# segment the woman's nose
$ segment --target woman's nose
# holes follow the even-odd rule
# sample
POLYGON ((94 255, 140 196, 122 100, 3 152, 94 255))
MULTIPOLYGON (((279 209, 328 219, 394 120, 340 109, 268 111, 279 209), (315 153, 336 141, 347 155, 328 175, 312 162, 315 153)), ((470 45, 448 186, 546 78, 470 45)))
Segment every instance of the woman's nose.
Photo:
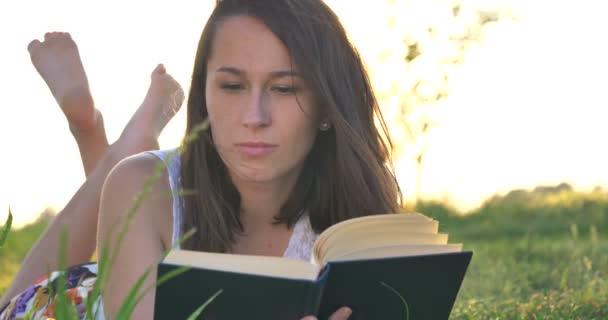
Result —
POLYGON ((263 92, 253 92, 250 98, 245 109, 242 120, 242 124, 247 127, 252 128, 266 127, 271 124, 270 109, 270 105, 269 96, 263 92))

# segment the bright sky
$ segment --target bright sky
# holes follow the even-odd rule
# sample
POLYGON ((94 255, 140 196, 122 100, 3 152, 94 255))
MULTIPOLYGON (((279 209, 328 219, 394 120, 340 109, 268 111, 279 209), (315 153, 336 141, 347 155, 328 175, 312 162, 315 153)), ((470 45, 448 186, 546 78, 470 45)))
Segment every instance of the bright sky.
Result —
MULTIPOLYGON (((521 187, 569 182, 581 189, 589 189, 597 185, 608 187, 608 153, 604 139, 608 137, 606 79, 608 72, 608 51, 603 30, 608 30, 608 21, 600 15, 605 10, 601 1, 562 0, 558 1, 518 1, 514 3, 519 19, 493 25, 487 31, 482 42, 469 50, 463 65, 455 71, 449 99, 433 108, 436 125, 428 139, 428 153, 421 186, 426 196, 445 198, 464 208, 474 206, 491 194, 521 187)), ((9 203, 15 216, 15 225, 21 225, 31 220, 47 206, 62 208, 84 180, 79 154, 63 116, 45 85, 31 65, 26 47, 33 38, 41 39, 46 31, 69 31, 78 44, 97 106, 103 113, 110 142, 114 141, 145 94, 151 71, 158 62, 164 63, 170 72, 187 90, 197 40, 214 1, 149 1, 145 3, 113 0, 90 2, 71 0, 0 2, 0 28, 3 37, 0 60, 5 77, 0 77, 2 104, 0 111, 0 142, 2 149, 0 170, 0 221, 4 221, 9 203)), ((388 79, 399 80, 403 73, 388 65, 376 61, 379 54, 398 40, 381 27, 387 10, 380 2, 333 0, 328 2, 337 12, 370 67, 375 85, 381 90, 388 79)), ((411 196, 415 190, 415 173, 409 146, 404 146, 404 152, 397 169, 402 188, 411 196)), ((177 145, 185 127, 185 113, 182 109, 161 136, 161 148, 168 148, 177 145)), ((405 7, 397 25, 415 24, 417 20, 435 16, 428 10, 441 1, 425 1, 431 5, 408 11, 405 7)), ((511 2, 495 0, 503 5, 511 2)))

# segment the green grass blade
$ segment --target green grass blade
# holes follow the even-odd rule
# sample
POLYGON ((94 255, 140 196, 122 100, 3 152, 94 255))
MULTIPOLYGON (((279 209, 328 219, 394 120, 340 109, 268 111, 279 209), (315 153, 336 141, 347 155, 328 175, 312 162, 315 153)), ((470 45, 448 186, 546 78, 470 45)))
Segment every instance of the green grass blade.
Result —
POLYGON ((172 158, 180 155, 189 144, 197 139, 200 132, 205 130, 210 126, 207 119, 193 128, 192 132, 184 138, 180 147, 176 151, 169 154, 166 160, 156 165, 151 176, 147 178, 144 182, 143 190, 137 194, 136 194, 134 202, 130 209, 127 211, 125 223, 120 228, 115 242, 113 248, 115 248, 109 258, 108 268, 112 267, 119 253, 120 245, 121 244, 136 213, 143 203, 144 198, 148 195, 154 183, 159 180, 167 166, 171 161, 172 158))
MULTIPOLYGON (((168 155, 166 159, 155 167, 152 174, 144 183, 143 190, 137 194, 133 204, 126 214, 126 220, 119 229, 111 255, 107 242, 104 246, 98 264, 98 270, 97 279, 92 294, 88 297, 86 302, 87 312, 87 319, 92 315, 93 319, 96 319, 98 310, 93 310, 93 305, 101 296, 107 280, 106 273, 113 265, 119 253, 120 246, 136 213, 141 206, 145 197, 148 195, 154 183, 159 180, 163 172, 171 161, 173 157, 178 156, 182 153, 187 145, 197 139, 200 132, 206 130, 209 126, 209 122, 206 120, 194 127, 191 133, 184 138, 180 147, 174 152, 168 155)), ((186 270, 178 270, 179 272, 171 273, 160 279, 151 287, 147 288, 139 295, 137 294, 140 290, 149 274, 152 269, 148 269, 138 280, 129 292, 127 297, 119 309, 117 318, 129 318, 135 307, 143 298, 148 291, 185 271, 186 270)), ((195 231, 191 230, 177 243, 181 243, 186 239, 190 237, 195 231)), ((169 251, 168 249, 163 255, 163 259, 169 251)))
POLYGON ((67 247, 68 239, 67 230, 63 228, 60 234, 60 243, 57 262, 58 264, 58 271, 60 274, 56 280, 55 305, 55 314, 56 318, 61 319, 69 319, 69 313, 67 305, 66 286, 65 269, 67 254, 67 247))
POLYGON ((187 266, 183 266, 178 268, 174 269, 160 277, 155 284, 157 287, 160 286, 166 282, 183 273, 191 269, 192 268, 187 266))
MULTIPOLYGON (((51 273, 50 269, 47 264, 46 280, 47 278, 46 288, 49 292, 47 296, 52 297, 54 296, 54 292, 50 282, 49 279, 51 279, 51 273)), ((31 308, 25 316, 23 320, 30 320, 33 315, 34 311, 38 311, 34 309, 36 308, 31 308)), ((33 305, 36 305, 39 298, 36 295, 35 301, 34 299, 33 305)), ((43 289, 39 289, 37 290, 41 290, 43 289)))
POLYGON ((69 237, 67 229, 63 228, 60 235, 60 242, 58 258, 58 262, 59 276, 56 280, 57 288, 57 294, 55 298, 56 302, 55 307, 55 315, 57 319, 79 319, 78 313, 75 307, 68 298, 67 292, 67 279, 66 275, 68 243, 69 237))
POLYGON ((160 286, 164 283, 181 274, 191 269, 192 268, 188 267, 183 266, 173 270, 168 273, 165 274, 156 281, 155 283, 144 289, 142 293, 136 297, 134 302, 134 306, 138 305, 148 292, 149 292, 153 289, 160 286))
POLYGON ((97 276, 92 292, 86 299, 86 311, 87 309, 85 320, 89 319, 93 320, 98 318, 98 309, 93 310, 93 306, 97 300, 101 298, 102 289, 102 285, 106 274, 109 253, 107 244, 101 250, 97 263, 97 276))
MULTIPOLYGON (((135 304, 137 305, 143 298, 150 291, 166 282, 190 269, 190 267, 182 267, 175 269, 168 273, 162 276, 158 279, 151 285, 143 290, 141 294, 136 298, 135 304)), ((157 265, 164 260, 164 259, 169 252, 177 247, 177 245, 180 245, 194 234, 195 230, 193 228, 183 236, 170 248, 165 251, 161 259, 154 264, 157 265)))
POLYGON ((208 305, 218 297, 223 291, 221 288, 217 293, 216 293, 210 298, 202 305, 190 315, 187 319, 188 320, 196 320, 208 305))
MULTIPOLYGON (((117 319, 129 319, 131 316, 135 308, 149 291, 169 280, 185 272, 191 268, 187 267, 180 267, 164 275, 152 285, 145 288, 139 295, 138 293, 152 270, 150 266, 137 281, 135 285, 131 289, 120 308, 116 316, 117 319)), ((181 243, 194 234, 194 230, 189 230, 177 243, 181 243)), ((170 250, 170 249, 165 252, 161 261, 164 257, 170 250)), ((153 265, 155 267, 160 261, 159 261, 153 265)))
POLYGON ((10 206, 9 207, 8 211, 9 211, 7 220, 5 223, 3 228, 0 232, 0 248, 2 247, 7 238, 7 237, 12 225, 13 216, 11 211, 10 206))
POLYGON ((409 307, 406 300, 405 299, 399 292, 387 284, 383 282, 380 282, 381 286, 382 285, 392 292, 400 298, 404 306, 405 310, 405 319, 408 320, 410 319, 410 316, 409 307))
POLYGON ((147 270, 141 275, 133 286, 130 290, 125 299, 121 305, 116 315, 116 319, 130 319, 133 312, 138 302, 137 299, 137 295, 142 286, 152 270, 151 266, 150 268, 145 269, 147 270))

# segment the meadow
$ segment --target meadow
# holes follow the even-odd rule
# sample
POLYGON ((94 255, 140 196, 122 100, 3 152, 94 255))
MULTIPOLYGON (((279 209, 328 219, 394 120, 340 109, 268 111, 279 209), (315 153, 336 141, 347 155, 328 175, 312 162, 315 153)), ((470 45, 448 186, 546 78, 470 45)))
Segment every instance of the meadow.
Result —
MULTIPOLYGON (((440 220, 440 230, 450 233, 450 243, 463 242, 465 250, 472 250, 474 255, 450 319, 608 319, 608 192, 599 188, 589 192, 578 192, 565 183, 554 187, 538 187, 532 190, 514 190, 505 195, 493 197, 487 200, 477 209, 467 212, 460 212, 445 202, 421 201, 414 209, 440 220)), ((0 294, 5 291, 18 268, 19 264, 51 218, 48 212, 35 222, 20 229, 12 230, 0 252, 0 294)))
POLYGON ((608 193, 599 188, 587 193, 576 192, 569 185, 563 184, 555 187, 539 187, 533 190, 515 190, 503 196, 497 196, 487 200, 480 208, 463 215, 453 208, 437 202, 424 202, 417 205, 417 210, 427 213, 440 221, 440 228, 450 234, 450 242, 463 242, 465 250, 472 250, 474 255, 450 319, 608 319, 608 193))

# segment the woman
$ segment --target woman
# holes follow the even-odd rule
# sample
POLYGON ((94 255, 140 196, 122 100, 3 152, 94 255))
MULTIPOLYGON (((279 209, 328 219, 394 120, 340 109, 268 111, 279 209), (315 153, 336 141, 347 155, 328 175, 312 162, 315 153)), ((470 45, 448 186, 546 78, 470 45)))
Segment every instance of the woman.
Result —
MULTIPOLYGON (((387 134, 373 93, 361 61, 334 13, 319 0, 220 0, 204 29, 197 52, 188 104, 187 134, 208 117, 211 130, 202 132, 197 140, 188 145, 179 160, 172 163, 143 203, 125 237, 110 275, 103 300, 106 316, 113 315, 137 278, 161 256, 185 231, 195 228, 197 232, 182 246, 188 249, 221 252, 281 256, 308 260, 314 236, 334 223, 357 216, 398 211, 400 195, 395 179, 388 167, 390 152, 374 122, 376 116, 387 134), (191 195, 169 198, 164 195, 180 188, 196 191, 191 195)), ((105 181, 99 205, 98 248, 114 238, 113 228, 131 206, 132 200, 166 152, 138 153, 125 159, 113 168, 105 181)), ((144 297, 133 314, 136 319, 152 319, 154 292, 144 297)), ((349 308, 340 308, 331 319, 347 319, 350 313, 349 308)), ((144 287, 156 277, 152 273, 144 287)))

